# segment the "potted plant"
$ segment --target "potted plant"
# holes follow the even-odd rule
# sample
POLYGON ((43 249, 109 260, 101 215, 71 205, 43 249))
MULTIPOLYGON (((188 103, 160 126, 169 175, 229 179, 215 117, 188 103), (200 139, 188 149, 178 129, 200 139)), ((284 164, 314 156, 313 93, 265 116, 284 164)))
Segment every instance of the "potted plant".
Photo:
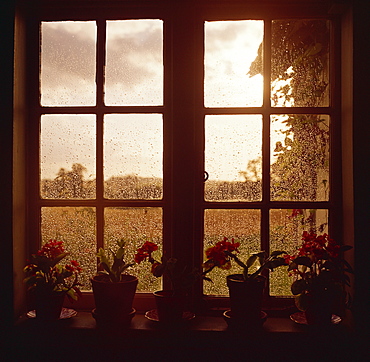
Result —
POLYGON ((345 245, 340 246, 326 234, 318 235, 313 232, 304 231, 302 235, 303 244, 298 248, 296 255, 285 255, 286 260, 289 265, 288 270, 290 275, 295 278, 291 286, 291 290, 296 299, 296 305, 299 310, 303 312, 306 324, 330 324, 334 313, 340 311, 344 306, 348 306, 350 301, 350 296, 345 290, 345 285, 350 286, 350 279, 347 273, 353 273, 353 269, 347 261, 342 258, 342 253, 353 248, 345 245))
POLYGON ((151 271, 154 276, 157 277, 167 276, 171 284, 171 289, 156 291, 153 293, 155 298, 157 308, 156 312, 159 321, 167 323, 173 323, 180 322, 183 318, 185 310, 187 295, 191 287, 200 275, 195 269, 190 271, 189 271, 187 267, 181 268, 176 258, 167 258, 163 255, 160 262, 152 257, 152 253, 158 250, 158 246, 154 243, 147 241, 137 250, 135 257, 135 262, 139 264, 143 261, 147 260, 151 265, 151 271))
MULTIPOLYGON (((233 325, 243 326, 260 324, 264 314, 261 310, 263 292, 266 282, 266 277, 261 274, 264 270, 268 269, 272 270, 287 263, 281 255, 286 253, 283 251, 274 251, 268 257, 264 251, 251 254, 245 263, 237 256, 240 243, 231 238, 231 243, 226 237, 221 241, 216 243, 216 245, 207 249, 205 253, 207 259, 203 265, 204 269, 203 274, 208 273, 216 267, 223 269, 231 269, 231 261, 236 262, 242 269, 242 274, 232 274, 227 276, 227 285, 229 289, 230 302, 231 310, 224 313, 225 317, 232 320, 233 325), (250 268, 258 261, 260 265, 255 272, 250 273, 250 268)), ((204 280, 212 280, 209 278, 204 276, 204 280)))
POLYGON ((97 254, 99 261, 99 269, 98 274, 91 279, 95 303, 95 308, 92 313, 97 322, 101 325, 118 325, 125 326, 129 324, 135 313, 135 309, 132 306, 138 282, 138 277, 124 273, 128 268, 134 265, 134 263, 127 263, 124 261, 125 251, 125 243, 122 239, 116 242, 118 247, 116 251, 110 250, 110 258, 104 249, 100 248, 97 254))
POLYGON ((56 320, 60 318, 65 295, 72 301, 76 300, 80 294, 78 276, 82 270, 77 261, 73 260, 64 265, 58 264, 69 254, 64 251, 63 241, 49 240, 37 253, 32 255, 29 263, 25 266, 24 271, 26 274, 24 281, 27 286, 30 294, 31 300, 34 305, 37 319, 45 321, 56 320))

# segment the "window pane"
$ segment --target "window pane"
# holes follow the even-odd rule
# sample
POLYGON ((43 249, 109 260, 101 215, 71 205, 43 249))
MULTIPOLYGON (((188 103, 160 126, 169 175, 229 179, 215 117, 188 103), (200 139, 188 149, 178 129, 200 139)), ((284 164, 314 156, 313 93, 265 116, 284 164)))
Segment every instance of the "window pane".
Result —
MULTIPOLYGON (((302 235, 303 231, 313 231, 318 234, 328 233, 328 210, 320 209, 276 209, 270 211, 270 250, 282 250, 291 255, 296 253, 297 248, 302 244, 302 235)), ((270 295, 277 296, 292 296, 290 288, 293 281, 288 275, 286 266, 274 270, 270 275, 270 295)))
POLYGON ((65 22, 42 22, 41 27, 41 73, 40 77, 41 85, 41 105, 46 106, 86 106, 95 105, 96 101, 96 88, 95 81, 96 59, 96 26, 95 22, 77 22, 67 21, 65 22))
POLYGON ((326 20, 276 20, 272 22, 272 37, 271 102, 273 106, 285 106, 306 107, 329 106, 329 53, 330 31, 330 22, 326 20))
POLYGON ((111 114, 104 117, 104 159, 105 197, 116 199, 158 199, 162 198, 162 190, 163 168, 162 164, 163 156, 163 126, 162 115, 158 114, 111 114))
POLYGON ((208 201, 256 201, 261 200, 261 179, 262 175, 261 171, 262 143, 262 115, 207 115, 205 119, 205 169, 209 175, 209 179, 205 184, 205 199, 208 201))
MULTIPOLYGON (((234 238, 236 242, 240 243, 239 251, 241 260, 245 262, 252 253, 260 251, 261 246, 260 227, 260 210, 234 209, 206 209, 204 216, 204 251, 226 237, 230 240, 234 238)), ((211 278, 214 283, 203 281, 204 294, 221 295, 228 295, 228 289, 226 283, 226 276, 235 273, 239 274, 243 271, 237 264, 232 262, 232 268, 228 270, 223 270, 219 268, 213 269, 207 276, 211 278)))
POLYGON ((254 106, 261 106, 263 98, 263 77, 261 72, 254 72, 253 67, 251 68, 253 62, 258 55, 259 67, 262 67, 262 54, 260 45, 263 39, 263 21, 259 20, 245 20, 241 21, 221 21, 205 22, 205 79, 204 81, 205 107, 231 107, 254 106))
MULTIPOLYGON (((105 226, 104 243, 106 248, 114 250, 117 249, 116 241, 124 238, 126 247, 125 262, 133 262, 136 250, 146 241, 150 241, 156 243, 159 247, 158 251, 154 252, 153 257, 159 262, 162 254, 162 208, 106 208, 104 214, 105 220, 104 222, 105 226)), ((157 278, 152 275, 151 270, 151 265, 148 261, 144 261, 140 264, 128 269, 128 273, 138 276, 139 281, 137 290, 143 292, 153 292, 161 289, 161 284, 162 278, 157 278)))
POLYGON ((41 120, 40 149, 40 163, 41 175, 40 190, 42 198, 59 199, 78 199, 95 198, 95 192, 96 188, 95 177, 96 135, 95 115, 42 115, 41 120))
POLYGON ((271 117, 271 200, 302 201, 329 201, 329 116, 323 115, 275 115, 271 117))
POLYGON ((83 285, 82 290, 91 290, 90 278, 96 273, 96 253, 97 249, 96 242, 96 217, 95 208, 89 207, 43 207, 41 210, 41 225, 42 245, 51 239, 54 239, 64 242, 65 249, 69 254, 65 260, 77 260, 83 269, 79 280, 83 285))
POLYGON ((105 101, 106 105, 163 105, 163 21, 159 20, 126 20, 124 21, 107 21, 106 63, 105 74, 105 101))

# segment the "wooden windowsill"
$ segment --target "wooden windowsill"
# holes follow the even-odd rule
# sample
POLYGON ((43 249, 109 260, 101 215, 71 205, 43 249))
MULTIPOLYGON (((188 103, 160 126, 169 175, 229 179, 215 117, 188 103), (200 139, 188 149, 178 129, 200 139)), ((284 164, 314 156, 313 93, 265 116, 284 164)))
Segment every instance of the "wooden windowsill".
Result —
POLYGON ((352 335, 345 323, 322 329, 297 324, 288 318, 269 317, 260 329, 245 331, 238 331, 229 329, 224 319, 218 316, 197 316, 193 319, 175 328, 168 327, 147 319, 144 314, 137 313, 132 320, 131 325, 127 328, 112 329, 98 328, 91 312, 79 312, 76 316, 69 319, 58 321, 51 325, 42 325, 37 320, 28 318, 24 316, 19 320, 14 329, 11 353, 13 360, 31 359, 44 360, 39 356, 45 354, 45 360, 49 360, 51 354, 58 353, 58 361, 64 359, 70 361, 84 359, 105 361, 112 360, 133 360, 137 361, 146 360, 164 361, 171 360, 192 361, 201 358, 207 362, 211 357, 224 358, 230 361, 240 357, 251 358, 273 358, 277 350, 289 350, 289 354, 305 350, 309 355, 318 348, 327 354, 334 353, 332 357, 336 358, 338 352, 342 355, 355 348, 352 335), (316 348, 307 351, 307 344, 316 348))
MULTIPOLYGON (((197 316, 193 320, 185 321, 177 328, 191 332, 231 332, 227 324, 222 317, 202 316, 197 316)), ((83 311, 79 311, 77 315, 69 319, 57 321, 59 325, 53 324, 54 328, 59 328, 63 329, 67 328, 71 330, 99 330, 95 320, 90 312, 83 311)), ((302 333, 308 328, 297 324, 288 318, 279 318, 269 317, 263 325, 260 331, 267 333, 302 333)), ((169 330, 173 331, 173 329, 158 322, 148 320, 143 313, 136 313, 131 322, 130 326, 126 328, 122 327, 119 331, 126 334, 133 331, 162 331, 169 330)), ((38 321, 23 315, 16 325, 16 330, 28 329, 38 325, 38 321)))

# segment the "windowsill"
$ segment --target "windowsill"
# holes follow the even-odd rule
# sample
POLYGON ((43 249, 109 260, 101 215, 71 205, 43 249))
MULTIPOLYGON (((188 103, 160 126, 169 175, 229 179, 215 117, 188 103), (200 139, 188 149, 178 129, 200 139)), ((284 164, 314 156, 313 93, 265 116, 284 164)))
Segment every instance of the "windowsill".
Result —
MULTIPOLYGON (((243 332, 233 330, 228 328, 226 323, 222 317, 198 316, 176 328, 169 328, 146 318, 144 314, 138 313, 133 318, 130 326, 119 330, 98 328, 95 320, 90 312, 79 312, 76 316, 69 319, 57 321, 53 326, 40 325, 37 321, 23 316, 15 326, 12 350, 12 355, 30 358, 34 355, 38 358, 42 352, 47 356, 51 353, 65 353, 67 360, 71 361, 70 352, 78 358, 89 358, 93 361, 99 360, 98 355, 103 354, 103 360, 115 360, 114 355, 130 356, 139 362, 154 355, 158 357, 169 354, 174 355, 178 358, 186 356, 185 360, 194 360, 200 355, 207 359, 212 353, 216 357, 223 356, 230 359, 230 355, 237 357, 244 354, 252 355, 261 353, 267 357, 272 358, 276 352, 276 348, 294 353, 307 349, 307 343, 329 353, 333 351, 343 353, 350 351, 355 347, 353 334, 344 322, 324 328, 317 329, 310 326, 300 325, 285 317, 268 317, 261 329, 243 332)), ((166 357, 162 357, 161 361, 167 361, 166 357)))
MULTIPOLYGON (((219 333, 233 331, 228 328, 226 321, 222 317, 206 316, 197 316, 193 319, 185 322, 177 329, 185 330, 191 333, 219 333)), ((263 325, 260 333, 303 333, 307 330, 307 326, 299 325, 288 318, 269 317, 263 325)), ((80 311, 77 315, 69 319, 57 321, 60 325, 57 328, 73 330, 75 331, 82 330, 95 330, 99 331, 100 329, 96 324, 95 320, 90 312, 80 311)), ((147 319, 143 313, 136 313, 129 327, 120 329, 119 332, 126 334, 130 332, 141 332, 162 331, 171 330, 172 334, 173 329, 162 325, 158 322, 147 319)), ((23 315, 17 323, 16 330, 29 330, 40 324, 36 321, 23 315)), ((55 323, 52 328, 56 328, 55 323)), ((342 328, 338 326, 332 326, 336 327, 342 328)))

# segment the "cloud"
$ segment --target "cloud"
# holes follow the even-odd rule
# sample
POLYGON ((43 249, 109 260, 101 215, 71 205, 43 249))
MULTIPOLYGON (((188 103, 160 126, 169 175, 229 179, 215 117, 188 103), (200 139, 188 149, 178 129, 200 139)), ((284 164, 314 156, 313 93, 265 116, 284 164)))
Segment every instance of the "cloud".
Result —
MULTIPOLYGON (((108 22, 107 32, 106 81, 105 87, 107 104, 161 104, 163 96, 163 49, 162 22, 145 20, 137 21, 108 22)), ((42 105, 95 105, 96 89, 95 81, 96 65, 96 27, 95 22, 44 22, 42 28, 41 69, 42 105)))
POLYGON ((108 22, 107 33, 106 91, 106 96, 107 104, 163 104, 163 37, 162 22, 150 20, 132 20, 130 21, 116 21, 108 22))

